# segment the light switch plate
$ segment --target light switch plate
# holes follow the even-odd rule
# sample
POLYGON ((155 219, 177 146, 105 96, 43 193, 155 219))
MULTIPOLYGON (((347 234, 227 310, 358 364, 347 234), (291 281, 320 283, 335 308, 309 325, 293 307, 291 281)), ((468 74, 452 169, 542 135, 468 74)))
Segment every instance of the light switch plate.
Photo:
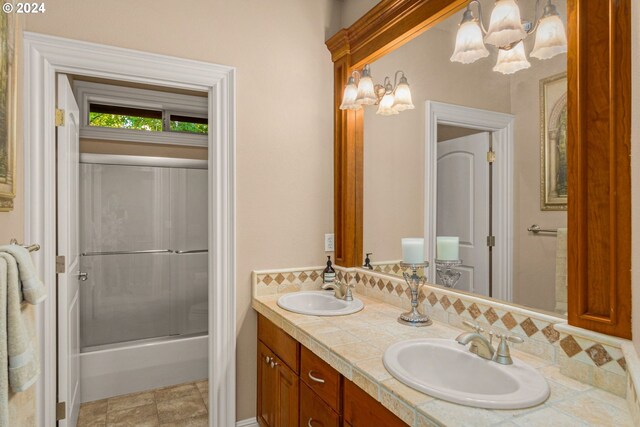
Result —
POLYGON ((332 233, 330 234, 325 234, 325 245, 324 243, 325 248, 325 252, 333 252, 335 249, 335 243, 334 234, 332 233))

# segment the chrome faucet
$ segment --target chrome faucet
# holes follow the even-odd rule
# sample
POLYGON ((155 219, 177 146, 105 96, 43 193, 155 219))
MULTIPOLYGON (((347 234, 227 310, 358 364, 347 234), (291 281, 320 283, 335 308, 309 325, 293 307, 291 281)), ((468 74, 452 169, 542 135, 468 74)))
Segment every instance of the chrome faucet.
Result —
POLYGON ((323 290, 333 290, 335 298, 341 299, 347 301, 353 301, 353 298, 351 288, 354 286, 350 284, 344 284, 337 280, 334 282, 327 283, 321 286, 323 290))
POLYGON ((466 332, 459 335, 455 340, 462 345, 467 345, 471 342, 470 351, 485 359, 493 361, 500 364, 507 365, 513 364, 513 360, 510 355, 510 350, 507 342, 520 343, 524 343, 523 339, 519 337, 506 334, 496 334, 490 331, 490 341, 481 333, 485 331, 477 324, 464 320, 464 324, 474 329, 474 332, 466 332), (493 336, 496 335, 500 340, 497 350, 492 346, 493 336))
POLYGON ((459 344, 464 345, 471 343, 470 351, 475 354, 485 359, 493 360, 495 352, 495 350, 490 342, 482 335, 478 332, 467 332, 459 335, 456 340, 459 344))

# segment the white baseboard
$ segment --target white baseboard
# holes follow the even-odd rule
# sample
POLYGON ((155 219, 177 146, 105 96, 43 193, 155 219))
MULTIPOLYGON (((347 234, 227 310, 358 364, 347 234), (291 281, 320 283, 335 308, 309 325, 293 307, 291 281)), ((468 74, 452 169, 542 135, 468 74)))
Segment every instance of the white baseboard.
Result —
POLYGON ((256 418, 251 418, 249 419, 242 420, 236 422, 236 427, 259 427, 259 425, 256 418))

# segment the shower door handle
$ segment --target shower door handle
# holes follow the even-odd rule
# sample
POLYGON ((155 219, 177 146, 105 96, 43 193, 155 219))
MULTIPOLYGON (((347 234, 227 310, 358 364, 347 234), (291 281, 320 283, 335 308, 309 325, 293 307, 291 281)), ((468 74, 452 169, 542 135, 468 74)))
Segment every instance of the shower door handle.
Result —
POLYGON ((86 281, 88 278, 88 273, 84 272, 79 272, 77 276, 78 280, 82 281, 86 281))

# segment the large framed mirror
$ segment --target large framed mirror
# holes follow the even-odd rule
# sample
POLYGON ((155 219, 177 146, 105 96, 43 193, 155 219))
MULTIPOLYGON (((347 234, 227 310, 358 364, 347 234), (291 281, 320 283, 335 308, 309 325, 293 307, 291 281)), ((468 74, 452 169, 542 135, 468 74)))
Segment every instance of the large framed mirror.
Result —
MULTIPOLYGON (((570 324, 626 338, 630 338, 630 171, 629 160, 630 122, 630 43, 629 0, 588 3, 584 0, 552 1, 567 32, 568 51, 543 60, 531 35, 521 45, 527 65, 519 64, 512 58, 500 65, 498 49, 490 48, 474 63, 455 62, 456 34, 469 15, 468 6, 477 19, 481 4, 483 25, 487 28, 494 1, 473 2, 454 0, 383 0, 347 29, 342 30, 327 42, 335 64, 335 205, 336 261, 344 267, 362 266, 368 252, 371 268, 387 274, 402 274, 402 238, 416 237, 425 239, 425 257, 432 265, 425 273, 432 284, 452 286, 451 281, 436 273, 435 259, 459 258, 454 289, 508 301, 569 318, 570 324), (415 108, 388 116, 379 114, 380 104, 356 110, 340 110, 344 89, 351 76, 360 77, 365 66, 376 84, 388 76, 392 88, 407 78, 415 108), (446 253, 447 236, 457 238, 456 253, 446 253), (444 253, 438 251, 438 237, 442 237, 444 253)), ((534 22, 549 9, 547 1, 518 0, 523 20, 534 22)))

